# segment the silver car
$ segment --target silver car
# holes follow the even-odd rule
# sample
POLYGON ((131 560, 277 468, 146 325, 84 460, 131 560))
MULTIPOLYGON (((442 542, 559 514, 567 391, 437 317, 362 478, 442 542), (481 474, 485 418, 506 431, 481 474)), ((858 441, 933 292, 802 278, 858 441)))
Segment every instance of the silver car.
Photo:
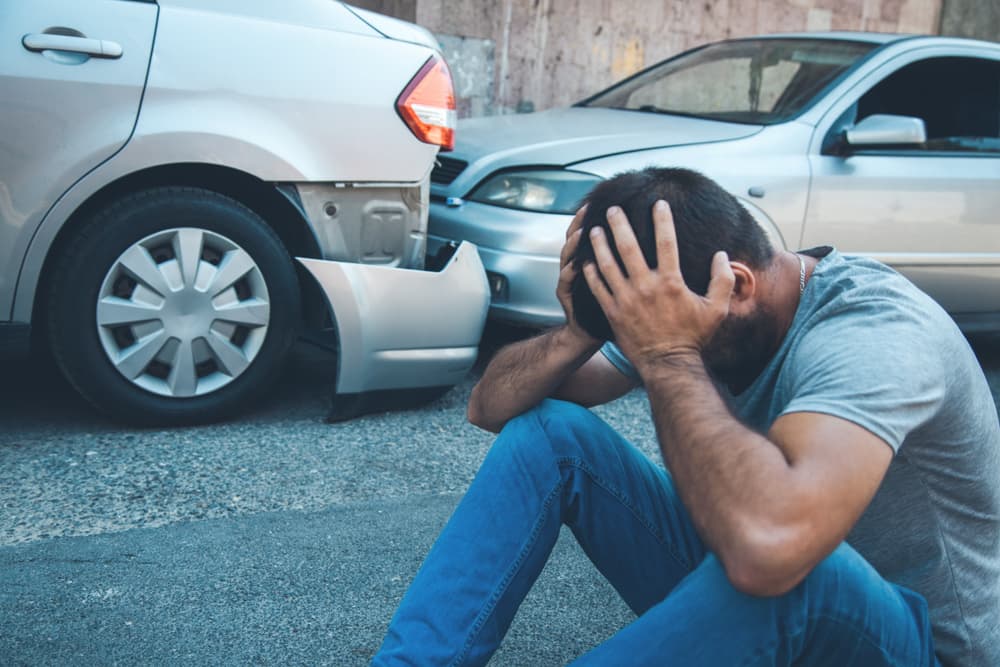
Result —
POLYGON ((299 333, 331 331, 339 351, 335 411, 342 418, 359 409, 359 398, 378 390, 450 386, 474 363, 490 297, 480 261, 472 245, 461 246, 424 271, 430 170, 439 150, 453 142, 454 99, 450 75, 433 38, 421 28, 326 0, 277 3, 267 0, 13 0, 0 3, 0 355, 24 355, 30 340, 48 346, 68 380, 91 402, 119 419, 139 423, 197 422, 225 417, 266 392, 299 333))
POLYGON ((594 183, 622 171, 654 165, 691 167, 713 178, 735 195, 781 247, 792 249, 830 243, 844 252, 871 256, 894 267, 943 304, 965 330, 1000 329, 1000 45, 953 38, 855 33, 808 33, 735 40, 706 45, 656 65, 572 107, 531 114, 459 121, 459 143, 432 174, 430 246, 465 239, 477 243, 490 279, 493 318, 537 326, 560 322, 563 313, 554 296, 559 254, 571 213, 594 183))

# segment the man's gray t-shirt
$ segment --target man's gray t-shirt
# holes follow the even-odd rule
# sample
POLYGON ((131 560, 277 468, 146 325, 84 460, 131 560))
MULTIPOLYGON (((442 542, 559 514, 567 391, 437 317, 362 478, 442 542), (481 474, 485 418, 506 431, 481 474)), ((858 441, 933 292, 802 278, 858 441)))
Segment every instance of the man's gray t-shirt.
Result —
MULTIPOLYGON (((841 255, 835 250, 817 249, 806 253, 822 257, 807 285, 790 328, 778 352, 754 383, 738 396, 724 396, 741 422, 764 434, 780 415, 797 412, 826 413, 855 423, 882 438, 896 453, 880 489, 846 540, 886 579, 921 593, 928 601, 936 651, 944 665, 978 667, 1000 665, 1000 424, 987 381, 971 349, 949 316, 934 301, 893 270, 872 260, 841 255)), ((601 351, 624 374, 638 380, 635 369, 612 342, 601 351)))

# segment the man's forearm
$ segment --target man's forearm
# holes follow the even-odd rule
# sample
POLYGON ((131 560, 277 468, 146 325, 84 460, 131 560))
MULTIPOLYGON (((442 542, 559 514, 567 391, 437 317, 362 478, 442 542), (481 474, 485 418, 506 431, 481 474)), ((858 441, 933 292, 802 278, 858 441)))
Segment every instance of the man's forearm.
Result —
POLYGON ((794 493, 791 469, 781 449, 765 437, 750 430, 733 417, 710 378, 699 355, 694 352, 669 356, 638 367, 644 380, 664 460, 674 479, 678 491, 702 538, 730 569, 731 562, 756 558, 753 551, 763 534, 769 539, 780 524, 774 512, 776 507, 785 506, 794 493))
POLYGON ((485 429, 498 432, 507 421, 533 407, 550 395, 575 371, 598 350, 600 343, 579 334, 564 325, 550 330, 538 336, 506 346, 495 355, 471 393, 468 409, 469 421, 485 429))

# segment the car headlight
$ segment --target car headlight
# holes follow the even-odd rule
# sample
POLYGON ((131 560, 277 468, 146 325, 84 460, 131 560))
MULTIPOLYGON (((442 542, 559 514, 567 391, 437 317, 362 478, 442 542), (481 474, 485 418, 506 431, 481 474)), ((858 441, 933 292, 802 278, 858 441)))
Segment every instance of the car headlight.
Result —
POLYGON ((573 171, 552 169, 501 172, 489 177, 466 198, 476 202, 511 208, 550 213, 574 213, 587 193, 603 179, 591 174, 573 171))

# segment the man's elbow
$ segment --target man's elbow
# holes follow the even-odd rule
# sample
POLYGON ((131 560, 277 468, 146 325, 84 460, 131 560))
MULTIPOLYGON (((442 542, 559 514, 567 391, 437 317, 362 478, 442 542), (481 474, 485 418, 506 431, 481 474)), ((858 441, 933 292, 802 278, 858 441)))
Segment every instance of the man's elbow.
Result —
POLYGON ((471 396, 467 408, 467 420, 473 425, 490 432, 497 433, 502 429, 503 424, 490 419, 488 415, 484 412, 478 402, 471 396))
POLYGON ((791 530, 762 531, 744 536, 721 556, 726 575, 733 587, 743 593, 758 597, 775 597, 787 593, 802 581, 814 565, 810 560, 802 540, 791 530))

